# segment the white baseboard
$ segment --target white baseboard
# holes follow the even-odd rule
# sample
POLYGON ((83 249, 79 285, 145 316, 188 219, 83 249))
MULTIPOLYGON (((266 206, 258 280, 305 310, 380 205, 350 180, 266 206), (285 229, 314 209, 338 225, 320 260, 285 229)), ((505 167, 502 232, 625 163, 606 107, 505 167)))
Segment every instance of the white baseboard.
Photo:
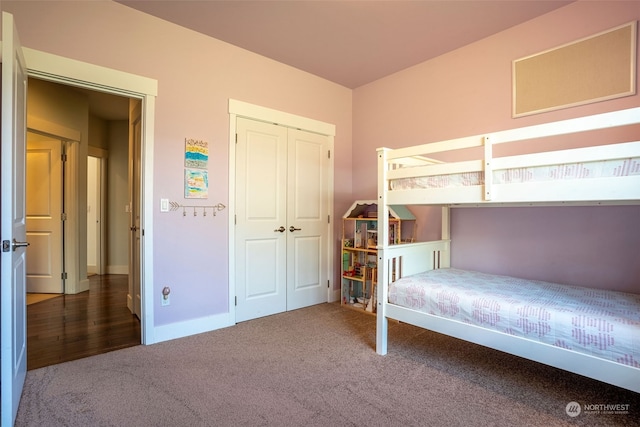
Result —
POLYGON ((162 342, 197 334, 211 331, 235 325, 235 319, 232 319, 230 312, 217 315, 209 316, 201 318, 154 327, 154 343, 162 342))
POLYGON ((107 266, 107 274, 122 274, 126 275, 129 274, 128 265, 109 265, 111 266, 107 266))
POLYGON ((75 283, 70 283, 72 282, 67 283, 65 287, 65 294, 76 294, 89 290, 90 286, 90 283, 88 278, 79 281, 75 283))

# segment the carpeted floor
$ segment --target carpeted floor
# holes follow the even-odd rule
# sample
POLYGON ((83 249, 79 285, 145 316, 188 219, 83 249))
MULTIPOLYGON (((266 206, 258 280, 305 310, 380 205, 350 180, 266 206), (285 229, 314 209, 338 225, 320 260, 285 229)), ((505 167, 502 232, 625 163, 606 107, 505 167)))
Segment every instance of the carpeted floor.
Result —
POLYGON ((22 426, 433 426, 640 426, 640 395, 553 368, 403 324, 390 323, 389 355, 381 357, 375 353, 375 317, 343 308, 336 304, 323 304, 242 323, 232 327, 149 346, 139 346, 28 372, 16 424, 22 426), (608 414, 584 411, 576 417, 568 417, 566 407, 573 400, 585 408, 611 404, 629 405, 626 414, 608 414))

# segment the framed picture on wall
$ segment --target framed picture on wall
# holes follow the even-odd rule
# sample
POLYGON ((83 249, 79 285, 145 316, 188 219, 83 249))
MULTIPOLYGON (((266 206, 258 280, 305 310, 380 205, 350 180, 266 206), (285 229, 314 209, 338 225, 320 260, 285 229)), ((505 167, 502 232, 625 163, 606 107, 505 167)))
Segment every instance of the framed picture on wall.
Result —
POLYGON ((185 169, 184 183, 185 191, 185 198, 189 198, 204 199, 208 198, 208 171, 197 169, 185 169))
POLYGON ((208 149, 208 142, 194 139, 185 139, 185 167, 190 168, 206 169, 207 168, 209 152, 208 149))
POLYGON ((636 94, 636 55, 637 21, 633 22, 542 52, 513 61, 513 98, 512 117, 518 117, 632 95, 636 94))

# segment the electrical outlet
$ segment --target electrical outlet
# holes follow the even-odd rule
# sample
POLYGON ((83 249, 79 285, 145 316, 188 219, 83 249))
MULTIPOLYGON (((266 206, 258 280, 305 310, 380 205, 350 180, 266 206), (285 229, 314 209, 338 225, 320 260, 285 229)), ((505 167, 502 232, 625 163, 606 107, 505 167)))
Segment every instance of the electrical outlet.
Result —
POLYGON ((163 306, 167 306, 170 305, 170 294, 171 290, 170 289, 168 286, 165 286, 162 291, 161 301, 161 305, 163 306))

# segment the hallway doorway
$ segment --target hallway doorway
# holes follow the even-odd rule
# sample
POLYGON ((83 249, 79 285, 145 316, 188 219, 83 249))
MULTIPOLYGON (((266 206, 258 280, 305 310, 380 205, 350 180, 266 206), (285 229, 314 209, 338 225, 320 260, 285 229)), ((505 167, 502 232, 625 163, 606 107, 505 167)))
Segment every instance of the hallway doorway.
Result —
MULTIPOLYGON (((140 320, 129 306, 131 275, 130 237, 131 193, 131 180, 126 178, 131 164, 140 163, 138 159, 130 159, 129 98, 37 79, 29 79, 29 92, 28 117, 37 116, 39 120, 32 120, 27 124, 31 128, 44 121, 49 127, 62 126, 72 127, 87 136, 68 143, 73 155, 63 154, 64 174, 60 181, 63 211, 51 216, 60 219, 64 232, 55 246, 61 248, 63 273, 57 276, 64 295, 27 307, 28 369, 49 359, 37 359, 45 344, 47 354, 54 355, 69 352, 84 357, 120 347, 118 325, 111 323, 126 324, 126 346, 141 344, 140 320), (101 158, 101 182, 96 182, 89 174, 89 161, 97 152, 101 158), (95 244, 98 236, 101 248, 90 254, 89 243, 95 244), (74 326, 78 318, 90 323, 84 327, 74 326), (47 330, 43 333, 41 320, 47 318, 47 330), (128 316, 135 326, 125 321, 128 316), (118 313, 120 317, 112 318, 112 313, 118 313), (80 115, 80 119, 68 118, 80 115), (34 357, 41 362, 32 362, 34 357), (60 304, 65 307, 60 311, 60 304)), ((140 271, 139 264, 133 271, 140 271)), ((135 194, 142 193, 137 188, 135 194)))

